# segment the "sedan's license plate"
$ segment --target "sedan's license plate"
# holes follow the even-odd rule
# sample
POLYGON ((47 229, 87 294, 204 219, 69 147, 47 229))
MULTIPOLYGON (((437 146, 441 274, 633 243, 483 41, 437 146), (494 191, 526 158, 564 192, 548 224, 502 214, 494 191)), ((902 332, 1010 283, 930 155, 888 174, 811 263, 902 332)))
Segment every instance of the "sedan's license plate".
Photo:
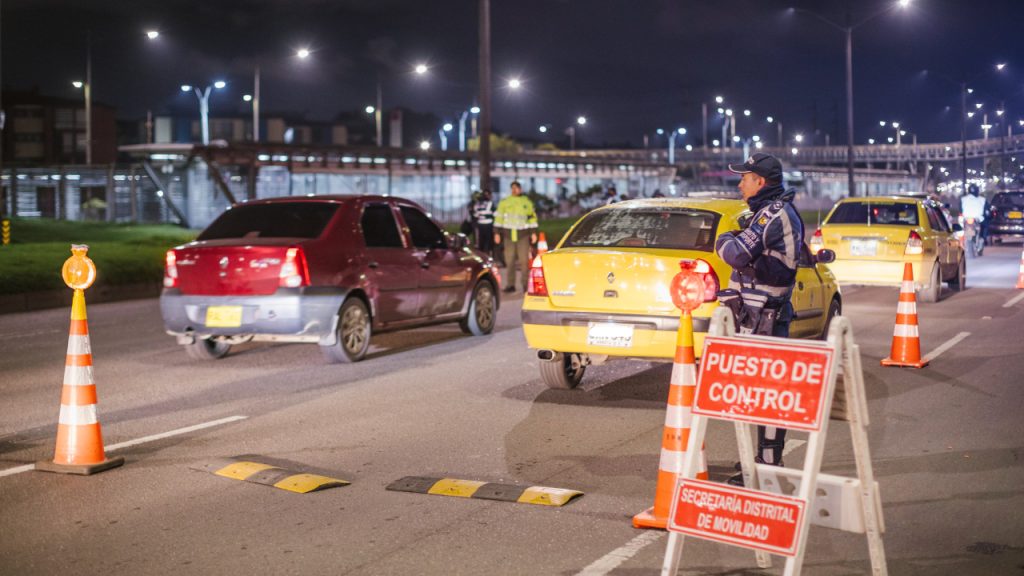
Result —
POLYGON ((1020 219, 1024 218, 1024 212, 1020 211, 1011 211, 1006 215, 1011 219, 1020 219))
POLYGON ((877 240, 871 239, 851 239, 850 244, 850 252, 851 256, 875 256, 877 253, 877 240))
POLYGON ((207 308, 205 325, 208 327, 240 327, 242 319, 242 306, 211 306, 207 308))
POLYGON ((634 328, 631 324, 599 323, 590 322, 588 328, 588 334, 587 341, 588 345, 597 346, 621 348, 631 348, 632 342, 634 328))

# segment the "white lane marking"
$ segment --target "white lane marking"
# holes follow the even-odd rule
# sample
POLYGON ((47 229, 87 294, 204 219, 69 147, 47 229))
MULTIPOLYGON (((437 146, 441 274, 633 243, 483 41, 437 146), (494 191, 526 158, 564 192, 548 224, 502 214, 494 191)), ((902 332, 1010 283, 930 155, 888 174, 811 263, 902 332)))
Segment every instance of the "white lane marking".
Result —
POLYGON ((610 552, 578 572, 576 576, 605 576, 623 563, 631 558, 647 546, 660 540, 667 534, 663 531, 648 530, 638 535, 622 546, 610 552))
POLYGON ((1019 302, 1024 298, 1024 292, 1019 293, 1019 294, 1003 304, 1002 308, 1008 308, 1013 306, 1019 302))
POLYGON ((10 468, 0 471, 0 477, 17 474, 28 471, 33 470, 35 466, 34 464, 29 464, 10 468))
POLYGON ((960 332, 955 336, 924 356, 921 360, 924 362, 928 362, 939 356, 942 353, 951 348, 971 334, 970 332, 960 332))
MULTIPOLYGON (((224 424, 246 419, 249 416, 238 415, 203 423, 169 431, 111 445, 104 447, 107 452, 154 441, 224 424)), ((12 475, 32 470, 36 467, 33 463, 1 470, 0 471, 0 477, 12 475)))
POLYGON ((807 443, 805 440, 787 440, 783 452, 783 456, 786 456, 794 450, 807 443))

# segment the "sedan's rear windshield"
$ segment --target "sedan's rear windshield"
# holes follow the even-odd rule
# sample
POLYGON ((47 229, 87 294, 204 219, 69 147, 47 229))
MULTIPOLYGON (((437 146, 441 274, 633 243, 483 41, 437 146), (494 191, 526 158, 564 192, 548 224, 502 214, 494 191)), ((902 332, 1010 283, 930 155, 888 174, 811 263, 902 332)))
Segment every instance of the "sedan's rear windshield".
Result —
POLYGON ((719 214, 698 210, 643 208, 601 210, 591 213, 574 229, 564 243, 563 247, 633 247, 696 250, 710 252, 714 250, 714 234, 719 214))
POLYGON ((1018 192, 1014 193, 1000 193, 995 195, 992 201, 993 206, 998 207, 1004 207, 1008 208, 1012 207, 1019 208, 1024 207, 1024 192, 1018 192))
POLYGON ((294 203, 279 203, 240 205, 227 210, 199 235, 198 240, 206 240, 240 238, 318 238, 340 205, 332 203, 308 202, 296 202, 294 203))
POLYGON ((839 204, 826 222, 826 224, 861 224, 918 226, 918 207, 916 203, 906 203, 900 202, 890 203, 848 202, 839 204))

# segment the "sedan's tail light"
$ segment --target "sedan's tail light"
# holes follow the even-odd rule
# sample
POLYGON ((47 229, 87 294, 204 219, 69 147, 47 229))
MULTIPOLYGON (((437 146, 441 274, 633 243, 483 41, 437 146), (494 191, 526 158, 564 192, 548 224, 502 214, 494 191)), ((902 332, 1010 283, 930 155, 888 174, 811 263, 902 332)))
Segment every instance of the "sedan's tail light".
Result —
POLYGON ((170 250, 166 253, 165 260, 165 273, 163 281, 163 286, 169 288, 176 287, 178 283, 178 273, 176 265, 176 255, 174 250, 170 250))
POLYGON ((905 255, 919 255, 923 253, 923 245, 921 236, 915 231, 911 229, 905 249, 905 255))
POLYGON ((824 249, 824 245, 822 232, 820 228, 814 233, 809 244, 810 249, 813 254, 817 254, 820 250, 824 249))
POLYGON ((527 293, 531 296, 548 296, 548 292, 541 257, 537 256, 533 260, 528 278, 527 293))
POLYGON ((717 294, 720 289, 720 283, 717 275, 710 263, 702 259, 696 259, 695 272, 702 275, 705 287, 704 294, 704 302, 713 302, 717 300, 717 294))
POLYGON ((302 248, 292 247, 287 250, 285 261, 282 265, 279 275, 279 286, 283 287, 294 288, 309 285, 309 275, 306 260, 302 248))

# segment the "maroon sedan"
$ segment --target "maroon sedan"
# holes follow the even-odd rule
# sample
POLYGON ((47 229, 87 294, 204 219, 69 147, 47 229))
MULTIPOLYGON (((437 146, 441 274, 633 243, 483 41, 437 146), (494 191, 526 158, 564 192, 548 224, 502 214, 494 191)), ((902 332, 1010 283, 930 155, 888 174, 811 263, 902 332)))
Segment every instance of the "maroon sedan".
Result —
POLYGON ((464 332, 479 336, 492 332, 499 303, 500 279, 491 257, 466 246, 465 236, 448 234, 417 204, 400 198, 377 196, 321 196, 251 201, 233 205, 204 230, 195 241, 167 251, 164 284, 160 302, 166 328, 194 359, 223 358, 233 344, 254 340, 318 343, 328 362, 355 362, 365 357, 372 333, 428 324, 457 321, 464 332))

